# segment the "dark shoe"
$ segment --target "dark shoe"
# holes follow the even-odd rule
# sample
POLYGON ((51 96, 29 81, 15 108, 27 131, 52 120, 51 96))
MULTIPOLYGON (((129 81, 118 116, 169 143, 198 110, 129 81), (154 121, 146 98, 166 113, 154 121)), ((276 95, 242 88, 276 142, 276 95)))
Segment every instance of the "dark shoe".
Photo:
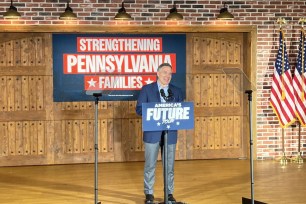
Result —
POLYGON ((176 202, 175 197, 174 199, 173 194, 169 194, 168 197, 168 201, 175 202, 176 202))
POLYGON ((145 203, 145 204, 149 204, 154 203, 154 196, 151 194, 146 194, 145 203))

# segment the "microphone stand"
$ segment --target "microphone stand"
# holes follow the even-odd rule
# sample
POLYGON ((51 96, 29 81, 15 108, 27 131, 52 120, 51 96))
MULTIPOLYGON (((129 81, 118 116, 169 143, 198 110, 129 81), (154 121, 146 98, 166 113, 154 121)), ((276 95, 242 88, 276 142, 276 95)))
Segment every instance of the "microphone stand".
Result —
POLYGON ((99 97, 103 96, 102 95, 102 93, 94 93, 93 95, 95 98, 95 126, 94 137, 95 142, 94 146, 95 152, 95 169, 94 174, 95 180, 94 184, 95 198, 95 203, 93 204, 100 204, 102 203, 98 201, 98 109, 99 97))
MULTIPOLYGON (((168 204, 168 130, 164 130, 163 133, 164 133, 164 137, 163 152, 163 166, 164 184, 164 202, 159 203, 162 204, 168 204)), ((165 101, 167 102, 171 99, 168 95, 168 98, 162 90, 164 89, 161 89, 161 94, 165 101)))
POLYGON ((266 203, 255 200, 254 199, 254 172, 253 155, 253 142, 252 125, 252 90, 247 90, 244 92, 248 95, 249 109, 249 125, 250 143, 250 170, 251 188, 251 199, 249 199, 242 197, 242 204, 266 204, 266 203))
POLYGON ((254 204, 254 180, 253 159, 253 146, 252 129, 252 103, 251 105, 252 99, 252 90, 246 90, 245 93, 248 94, 249 108, 249 120, 250 138, 250 165, 251 187, 251 203, 254 204))
POLYGON ((168 130, 165 130, 164 133, 164 143, 163 150, 164 166, 164 203, 167 204, 168 204, 168 146, 167 148, 168 142, 168 130))
MULTIPOLYGON (((167 129, 163 131, 164 133, 164 138, 163 153, 163 168, 164 174, 163 172, 164 178, 164 202, 158 203, 161 204, 169 204, 168 197, 168 131, 167 129)), ((166 96, 162 88, 160 91, 161 96, 163 97, 166 102, 171 102, 172 99, 173 101, 173 94, 171 90, 169 88, 168 91, 168 96, 166 96)), ((181 202, 171 202, 171 204, 184 204, 181 202)))

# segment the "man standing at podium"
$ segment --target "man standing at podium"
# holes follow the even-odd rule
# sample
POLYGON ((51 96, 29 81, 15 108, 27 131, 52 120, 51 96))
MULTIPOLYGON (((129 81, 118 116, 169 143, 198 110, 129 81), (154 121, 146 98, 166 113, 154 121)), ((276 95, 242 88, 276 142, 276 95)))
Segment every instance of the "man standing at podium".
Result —
MULTIPOLYGON (((158 66, 157 73, 157 81, 147 85, 143 86, 138 97, 136 108, 136 112, 138 115, 142 115, 142 103, 157 102, 183 102, 183 95, 181 90, 177 87, 171 84, 170 83, 172 76, 172 66, 168 63, 164 63, 158 66)), ((145 146, 145 154, 144 177, 144 182, 145 204, 154 203, 154 194, 155 172, 159 149, 161 148, 161 153, 163 154, 163 149, 164 137, 165 131, 143 131, 143 139, 145 146)), ((173 196, 174 188, 174 168, 175 154, 177 139, 177 131, 171 130, 173 131, 168 131, 168 161, 168 201, 177 202, 173 196)))

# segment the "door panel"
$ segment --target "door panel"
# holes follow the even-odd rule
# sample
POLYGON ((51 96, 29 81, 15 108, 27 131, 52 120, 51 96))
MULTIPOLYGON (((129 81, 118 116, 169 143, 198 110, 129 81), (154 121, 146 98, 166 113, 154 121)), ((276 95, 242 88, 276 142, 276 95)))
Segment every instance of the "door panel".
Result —
POLYGON ((193 60, 188 60, 187 70, 188 76, 191 80, 191 87, 187 87, 187 92, 191 92, 186 99, 189 101, 194 101, 195 107, 195 127, 194 131, 189 131, 187 138, 187 159, 194 159, 229 158, 238 158, 246 156, 245 148, 246 144, 246 138, 244 137, 245 109, 244 89, 243 84, 244 77, 243 70, 243 39, 244 37, 242 33, 200 33, 188 35, 188 41, 193 43, 187 43, 187 50, 192 50, 193 55, 187 55, 193 60), (230 70, 236 70, 234 73, 230 70))

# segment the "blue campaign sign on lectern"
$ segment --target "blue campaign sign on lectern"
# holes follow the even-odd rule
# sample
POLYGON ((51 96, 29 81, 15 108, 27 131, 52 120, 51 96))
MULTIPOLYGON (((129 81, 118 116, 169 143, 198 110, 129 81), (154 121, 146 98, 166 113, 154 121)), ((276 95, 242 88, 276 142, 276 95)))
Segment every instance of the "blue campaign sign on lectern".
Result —
POLYGON ((192 102, 168 102, 166 103, 143 103, 142 106, 142 125, 143 131, 156 131, 171 130, 194 129, 194 106, 192 102))

